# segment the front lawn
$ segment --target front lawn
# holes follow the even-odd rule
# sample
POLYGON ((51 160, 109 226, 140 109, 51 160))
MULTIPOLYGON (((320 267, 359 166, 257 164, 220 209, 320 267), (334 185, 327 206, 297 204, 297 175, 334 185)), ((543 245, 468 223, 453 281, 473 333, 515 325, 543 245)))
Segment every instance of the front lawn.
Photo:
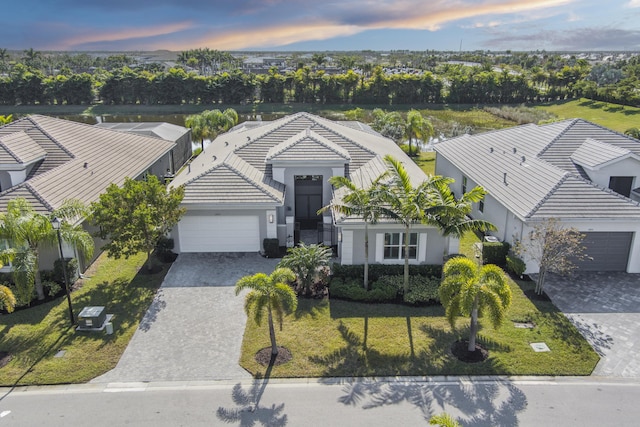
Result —
MULTIPOLYGON (((269 375, 273 377, 392 376, 398 375, 421 376, 444 375, 589 375, 599 360, 598 356, 570 322, 549 302, 532 303, 522 292, 533 287, 533 282, 510 282, 514 298, 505 323, 496 331, 482 321, 478 341, 489 349, 490 355, 486 361, 474 364, 461 363, 450 353, 450 346, 455 340, 468 338, 468 320, 459 320, 457 332, 450 329, 441 306, 421 307, 410 307, 392 304, 369 304, 332 300, 300 300, 298 310, 286 318, 282 331, 276 330, 278 344, 291 350, 294 359, 283 365, 273 367, 269 375), (545 342, 552 352, 535 353, 530 346, 531 342, 545 342), (532 321, 536 326, 532 329, 515 328, 513 321, 532 321)), ((260 377, 266 375, 266 368, 255 362, 254 356, 258 350, 269 345, 266 321, 259 328, 252 319, 248 319, 243 342, 240 364, 255 376, 260 377)))
POLYGON ((156 274, 149 274, 140 271, 146 259, 146 254, 140 254, 127 260, 114 260, 103 254, 85 274, 91 278, 83 279, 82 287, 71 294, 76 317, 84 306, 105 306, 108 313, 113 314, 114 334, 109 336, 102 332, 75 332, 69 324, 67 299, 63 297, 41 305, 0 316, 0 351, 8 352, 14 357, 8 364, 0 369, 0 385, 5 386, 37 384, 83 383, 115 367, 152 300, 168 269, 168 265, 164 265, 162 271, 156 274), (63 357, 55 357, 60 350, 64 351, 63 357))

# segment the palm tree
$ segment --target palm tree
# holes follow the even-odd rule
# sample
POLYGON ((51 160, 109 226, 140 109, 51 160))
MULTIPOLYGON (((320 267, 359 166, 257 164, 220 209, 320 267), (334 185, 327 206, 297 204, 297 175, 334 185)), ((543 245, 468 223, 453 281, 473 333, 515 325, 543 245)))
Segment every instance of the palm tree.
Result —
POLYGON ((209 139, 213 140, 221 133, 226 132, 238 123, 239 119, 237 112, 233 108, 228 108, 223 111, 217 109, 213 110, 206 110, 199 114, 186 116, 185 125, 192 129, 192 138, 201 140, 202 151, 204 149, 204 140, 209 139))
POLYGON ((15 308, 16 304, 16 299, 13 293, 10 288, 4 285, 0 285, 0 308, 5 310, 9 313, 13 312, 15 308))
POLYGON ((407 113, 407 117, 405 125, 405 137, 408 138, 409 148, 409 155, 412 155, 412 141, 416 138, 416 145, 418 140, 425 142, 434 134, 434 129, 430 121, 423 117, 419 111, 412 109, 407 113))
POLYGON ((307 245, 301 243, 296 247, 290 248, 287 253, 278 264, 278 267, 283 267, 292 270, 306 295, 311 293, 311 287, 318 272, 321 268, 329 266, 332 254, 331 249, 323 245, 315 244, 307 245))
POLYGON ((442 304, 445 308, 448 320, 453 328, 458 315, 470 315, 471 320, 468 347, 469 352, 475 351, 476 338, 478 330, 478 319, 479 315, 486 313, 495 329, 501 324, 510 305, 512 294, 505 274, 501 268, 491 264, 479 266, 472 260, 461 256, 450 260, 444 265, 444 278, 439 289, 439 294, 442 304))
POLYGON ((334 176, 329 179, 329 183, 337 190, 343 189, 347 192, 340 198, 334 198, 336 201, 318 211, 319 214, 331 209, 340 214, 348 216, 354 215, 360 218, 364 221, 365 228, 364 249, 365 253, 364 270, 364 280, 363 285, 365 289, 369 289, 368 271, 369 263, 369 239, 368 224, 374 224, 377 222, 381 212, 379 208, 379 204, 376 198, 378 192, 379 179, 377 179, 367 188, 360 188, 352 181, 345 177, 339 176, 334 176))
POLYGON ((235 284, 235 290, 236 296, 245 289, 249 289, 250 291, 245 298, 244 309, 248 316, 252 314, 255 322, 260 325, 266 308, 268 318, 268 323, 272 352, 273 357, 278 354, 273 319, 274 313, 279 323, 282 331, 283 315, 296 311, 297 305, 297 298, 295 292, 288 284, 295 280, 295 275, 290 269, 284 268, 278 268, 269 275, 262 273, 243 277, 235 284))
POLYGON ((427 223, 433 220, 425 210, 429 208, 436 210, 432 200, 434 189, 441 182, 448 182, 448 178, 444 178, 440 176, 430 176, 416 187, 412 183, 409 174, 402 163, 388 154, 384 159, 387 165, 387 173, 382 178, 390 177, 386 190, 379 193, 381 202, 380 208, 383 215, 392 219, 404 226, 404 281, 403 285, 405 296, 408 292, 409 280, 409 238, 411 226, 417 223, 427 223))
POLYGON ((625 130, 624 134, 628 136, 632 137, 636 139, 640 139, 640 128, 636 127, 633 127, 626 130, 625 130))
POLYGON ((486 193, 483 187, 477 186, 463 195, 458 200, 454 195, 449 185, 454 181, 450 177, 437 182, 434 186, 435 191, 432 195, 432 201, 433 207, 427 210, 430 215, 430 223, 437 226, 442 234, 447 240, 444 249, 444 260, 448 253, 448 241, 450 237, 461 238, 464 233, 471 231, 493 231, 497 228, 489 221, 473 219, 469 217, 472 207, 472 203, 476 203, 482 200, 486 193))
POLYGON ((8 115, 0 115, 0 126, 2 126, 10 123, 14 121, 12 113, 8 115))
POLYGON ((39 64, 40 59, 42 58, 42 54, 40 51, 36 51, 32 48, 27 49, 29 50, 24 50, 24 54, 23 59, 26 65, 33 68, 37 68, 39 64))
POLYGON ((81 202, 74 200, 66 200, 60 208, 48 215, 37 213, 25 198, 18 198, 9 201, 6 212, 0 212, 0 237, 10 242, 11 247, 0 252, 0 258, 3 262, 12 261, 15 281, 32 290, 34 285, 39 300, 44 300, 44 293, 39 270, 39 264, 40 250, 43 245, 55 247, 57 240, 57 232, 53 228, 51 221, 54 217, 62 220, 62 225, 60 231, 62 239, 78 248, 87 259, 92 257, 94 249, 94 241, 90 234, 79 225, 72 225, 75 221, 87 215, 87 209, 81 202))

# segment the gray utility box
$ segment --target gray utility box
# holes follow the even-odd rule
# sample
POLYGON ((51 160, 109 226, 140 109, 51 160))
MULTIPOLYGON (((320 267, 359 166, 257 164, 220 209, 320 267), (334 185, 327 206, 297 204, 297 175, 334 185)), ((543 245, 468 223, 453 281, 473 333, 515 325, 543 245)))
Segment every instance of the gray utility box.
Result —
POLYGON ((78 316, 78 326, 81 328, 101 328, 104 323, 106 319, 106 311, 104 306, 87 306, 81 311, 78 316))

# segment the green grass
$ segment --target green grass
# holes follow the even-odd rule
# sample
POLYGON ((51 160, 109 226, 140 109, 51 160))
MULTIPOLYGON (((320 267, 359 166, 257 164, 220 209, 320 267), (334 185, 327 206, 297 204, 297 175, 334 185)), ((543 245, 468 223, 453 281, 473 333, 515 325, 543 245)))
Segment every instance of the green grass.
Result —
MULTIPOLYGON (((505 323, 496 331, 482 322, 478 341, 489 350, 490 356, 486 361, 474 364, 461 363, 449 351, 454 341, 468 337, 468 319, 460 319, 456 330, 451 329, 444 316, 444 309, 439 306, 417 308, 390 304, 365 304, 334 300, 300 300, 298 310, 285 319, 282 331, 277 330, 278 344, 288 348, 294 356, 290 362, 273 367, 269 375, 275 377, 393 376, 398 375, 422 376, 441 375, 589 375, 599 360, 598 356, 570 322, 549 302, 533 303, 522 293, 533 286, 532 282, 511 283, 514 298, 505 323), (545 342, 552 351, 547 353, 535 353, 528 344, 532 342, 545 342), (516 329, 511 321, 534 321, 535 329, 516 329)), ((257 378, 266 375, 266 368, 254 360, 255 353, 270 344, 266 322, 259 327, 249 318, 244 336, 240 364, 257 378)))
POLYGON ((147 258, 143 253, 126 260, 114 260, 102 254, 86 274, 91 277, 83 280, 82 287, 71 294, 76 315, 84 306, 105 306, 108 313, 113 314, 114 334, 108 336, 103 332, 76 332, 69 326, 68 309, 66 298, 59 298, 54 301, 0 317, 0 350, 9 352, 14 357, 0 372, 0 386, 42 384, 83 383, 115 367, 152 300, 168 269, 166 264, 161 272, 152 274, 138 272, 147 258), (60 350, 66 350, 64 356, 59 358, 53 356, 60 350))
POLYGON ((586 99, 581 99, 542 105, 537 107, 545 110, 557 115, 559 119, 564 119, 581 118, 611 129, 619 132, 623 132, 632 127, 640 127, 640 108, 620 105, 586 99))
POLYGON ((420 152, 418 157, 414 157, 413 159, 416 164, 428 175, 435 175, 435 164, 436 152, 420 152))

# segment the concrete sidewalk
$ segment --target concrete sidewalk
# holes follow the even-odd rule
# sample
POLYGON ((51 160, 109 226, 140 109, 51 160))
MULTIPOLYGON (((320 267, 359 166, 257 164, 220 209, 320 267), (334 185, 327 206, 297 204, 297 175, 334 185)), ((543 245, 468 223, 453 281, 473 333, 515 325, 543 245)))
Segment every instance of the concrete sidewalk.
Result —
POLYGON ((145 381, 181 381, 247 379, 252 377, 237 364, 246 320, 242 296, 235 296, 233 285, 243 276, 260 272, 271 273, 279 260, 264 258, 257 254, 187 254, 180 254, 169 271, 154 300, 117 365, 113 370, 91 381, 95 383, 145 381))

